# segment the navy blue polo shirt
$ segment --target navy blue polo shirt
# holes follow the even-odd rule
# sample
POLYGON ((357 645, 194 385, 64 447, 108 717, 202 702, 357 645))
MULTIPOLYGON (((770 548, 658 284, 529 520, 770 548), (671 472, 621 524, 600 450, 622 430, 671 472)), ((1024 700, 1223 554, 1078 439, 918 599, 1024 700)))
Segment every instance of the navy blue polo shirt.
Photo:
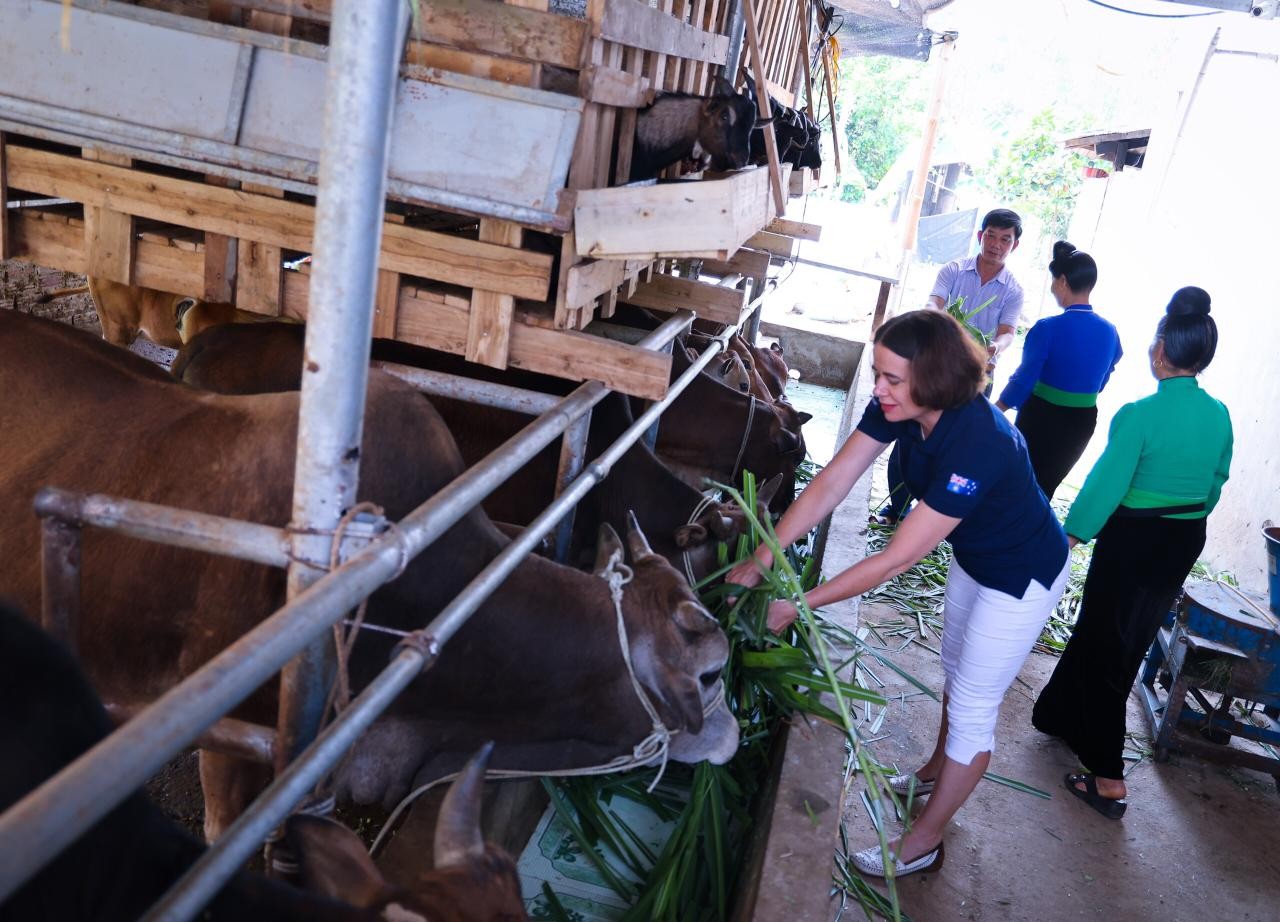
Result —
POLYGON ((981 394, 962 407, 944 411, 928 438, 922 438, 919 422, 888 422, 877 399, 871 399, 857 428, 880 443, 899 442, 904 481, 911 494, 941 514, 961 520, 948 537, 956 560, 978 584, 1021 599, 1033 579, 1046 588, 1051 587, 1067 559, 1066 537, 1036 481, 1022 434, 981 394))

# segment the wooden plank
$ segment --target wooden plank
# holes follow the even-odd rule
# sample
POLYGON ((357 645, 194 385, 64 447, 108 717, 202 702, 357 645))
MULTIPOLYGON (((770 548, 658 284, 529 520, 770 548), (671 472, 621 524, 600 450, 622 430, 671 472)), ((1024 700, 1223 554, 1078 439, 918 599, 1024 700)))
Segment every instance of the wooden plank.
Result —
MULTIPOLYGON (((306 252, 312 249, 314 206, 84 161, 64 155, 9 146, 10 184, 51 197, 67 198, 100 207, 109 205, 134 215, 306 252)), ((537 301, 547 299, 552 257, 395 224, 384 225, 380 268, 470 287, 479 287, 537 301)))
MULTIPOLYGON (((509 349, 514 303, 512 296, 474 288, 472 294, 465 357, 470 361, 501 369, 506 368, 509 349)), ((481 241, 519 248, 522 241, 522 228, 519 224, 493 219, 481 219, 479 235, 481 241)))
POLYGON ((374 313, 372 335, 377 338, 396 339, 399 300, 402 278, 397 272, 379 271, 377 275, 374 304, 374 313))
MULTIPOLYGON (((704 62, 694 61, 688 61, 683 64, 682 78, 678 89, 684 92, 700 94, 702 90, 695 88, 699 72, 704 62)), ((690 15, 690 24, 696 27, 705 29, 705 24, 707 0, 696 0, 690 15)))
POLYGON ((752 297, 758 297, 763 290, 773 255, 766 251, 751 249, 744 246, 726 260, 703 260, 703 271, 724 277, 733 274, 740 274, 751 279, 753 283, 752 297))
POLYGON ((6 160, 6 140, 5 133, 0 130, 0 262, 12 258, 13 241, 7 205, 8 199, 8 190, 6 160))
MULTIPOLYGON (((699 61, 696 66, 692 93, 705 94, 709 91, 710 77, 710 65, 706 62, 699 61)), ((711 0, 710 5, 701 24, 709 32, 719 32, 719 17, 721 9, 721 0, 711 0)))
POLYGON ((588 260, 572 267, 569 271, 565 298, 567 307, 574 308, 584 305, 622 284, 625 276, 626 264, 620 260, 588 260))
MULTIPOLYGON (((665 86, 667 64, 668 60, 665 48, 654 50, 647 63, 647 75, 652 85, 656 90, 665 86)), ((669 16, 674 4, 674 0, 660 0, 660 9, 651 10, 646 5, 645 9, 662 17, 665 22, 670 23, 675 21, 669 16)), ((614 0, 614 2, 629 2, 629 0, 614 0)))
MULTIPOLYGON (((624 108, 620 115, 618 125, 617 153, 614 176, 614 184, 621 185, 629 181, 633 151, 635 130, 638 112, 633 108, 624 108)), ((643 76, 644 54, 641 50, 629 47, 624 50, 622 69, 627 73, 633 75, 645 82, 646 86, 653 87, 643 76)))
MULTIPOLYGON (((511 330, 510 366, 572 380, 600 380, 612 389, 647 399, 660 399, 666 393, 670 371, 670 355, 610 341, 581 332, 547 329, 516 321, 511 330)), ((461 355, 465 350, 468 322, 466 309, 410 297, 402 293, 399 310, 398 339, 461 355)))
MULTIPOLYGON (((683 77, 685 60, 677 56, 669 59, 667 63, 667 71, 664 83, 664 88, 669 91, 678 90, 683 77)), ((673 0, 670 10, 671 15, 677 22, 685 23, 689 5, 688 0, 673 0)))
POLYGON ((579 81, 579 94, 590 102, 619 107, 641 108, 648 104, 651 96, 649 83, 642 75, 630 73, 618 67, 604 65, 589 65, 581 71, 579 81))
POLYGON ((694 310, 700 318, 723 323, 737 323, 746 304, 746 292, 742 290, 668 275, 655 275, 651 281, 641 284, 634 294, 629 295, 623 300, 634 306, 668 312, 684 309, 694 310))
POLYGON ((873 313, 871 328, 871 333, 874 335, 884 321, 888 305, 892 284, 883 280, 880 284, 876 304, 873 313))
MULTIPOLYGON (((549 8, 549 0, 503 0, 509 5, 526 9, 547 12, 549 8)), ((536 63, 531 66, 530 81, 530 86, 536 88, 541 87, 543 68, 540 63, 536 63)))
POLYGON ((406 62, 412 66, 430 68, 454 72, 513 85, 537 87, 534 76, 540 64, 519 61, 418 42, 410 42, 406 52, 406 62))
MULTIPOLYGON (((133 285, 134 221, 131 215, 105 207, 85 207, 84 229, 88 274, 126 285, 133 285)), ((87 147, 83 152, 83 159, 126 167, 131 164, 131 158, 87 147)))
POLYGON ((575 209, 575 244, 578 255, 595 257, 656 258, 658 254, 725 258, 769 221, 768 174, 762 169, 733 172, 720 179, 578 191, 575 209))
POLYGON ((465 51, 479 52, 572 69, 580 67, 583 44, 588 35, 587 25, 583 20, 513 5, 469 0, 432 0, 419 6, 420 13, 413 34, 419 39, 465 51))
MULTIPOLYGON (((783 218, 776 218, 766 226, 765 230, 775 233, 810 241, 819 241, 821 237, 822 226, 783 218)), ((793 172, 792 177, 793 184, 797 174, 793 172)))
MULTIPOLYGON (((761 118, 768 119, 771 115, 768 95, 764 90, 766 83, 754 10, 750 0, 744 0, 743 5, 745 16, 745 38, 750 51, 756 86, 762 90, 757 95, 761 118)), ((784 191, 779 169, 779 158, 775 132, 766 130, 764 134, 769 174, 776 216, 782 216, 785 212, 786 193, 784 191)))
POLYGON ((798 63, 803 72, 805 91, 806 112, 811 119, 815 118, 813 80, 809 62, 811 25, 808 0, 801 0, 801 14, 804 20, 804 25, 802 29, 802 40, 797 44, 798 63))
MULTIPOLYGON (((825 87, 828 105, 828 112, 833 114, 832 118, 833 124, 835 109, 832 71, 833 67, 828 46, 824 41, 821 54, 825 87)), ((833 130, 833 155, 836 174, 842 173, 840 158, 840 146, 839 139, 834 136, 834 126, 833 130)))
POLYGON ((752 248, 766 251, 776 256, 791 259, 795 254, 795 239, 789 236, 762 231, 747 240, 744 245, 752 248))
POLYGON ((666 13, 650 7, 641 0, 611 0, 607 7, 602 26, 602 37, 607 40, 657 53, 723 65, 727 58, 729 42, 727 37, 714 34, 677 21, 666 13))

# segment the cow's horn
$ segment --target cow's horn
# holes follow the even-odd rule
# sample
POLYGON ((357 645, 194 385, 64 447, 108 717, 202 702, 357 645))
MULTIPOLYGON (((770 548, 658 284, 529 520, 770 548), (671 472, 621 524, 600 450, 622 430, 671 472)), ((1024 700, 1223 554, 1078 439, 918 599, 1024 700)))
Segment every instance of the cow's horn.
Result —
POLYGON ((633 511, 628 511, 628 527, 627 542, 633 561, 637 562, 647 557, 653 556, 653 552, 650 547, 646 537, 641 529, 633 511))
POLYGON ((469 761, 451 787, 441 806, 435 831, 434 850, 436 868, 457 867, 485 854, 480 828, 481 798, 485 769, 494 744, 490 741, 484 744, 469 761))

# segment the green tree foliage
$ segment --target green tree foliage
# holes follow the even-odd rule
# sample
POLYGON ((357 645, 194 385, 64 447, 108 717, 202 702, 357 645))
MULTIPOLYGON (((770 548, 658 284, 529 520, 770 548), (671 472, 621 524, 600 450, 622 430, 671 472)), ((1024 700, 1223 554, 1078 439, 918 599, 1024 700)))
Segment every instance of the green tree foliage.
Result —
POLYGON ((1034 214, 1042 223, 1046 239, 1065 239, 1087 161, 1079 152, 1062 148, 1061 139, 1068 129, 1056 125, 1054 112, 1047 107, 1035 115, 1026 129, 998 147, 984 174, 984 181, 999 201, 1014 203, 1013 207, 1034 214))
POLYGON ((922 79, 927 69, 918 62, 882 56, 859 56, 842 62, 838 103, 839 121, 846 134, 847 148, 864 182, 849 183, 841 192, 845 201, 860 201, 867 189, 875 189, 907 144, 919 135, 927 90, 926 81, 922 79))

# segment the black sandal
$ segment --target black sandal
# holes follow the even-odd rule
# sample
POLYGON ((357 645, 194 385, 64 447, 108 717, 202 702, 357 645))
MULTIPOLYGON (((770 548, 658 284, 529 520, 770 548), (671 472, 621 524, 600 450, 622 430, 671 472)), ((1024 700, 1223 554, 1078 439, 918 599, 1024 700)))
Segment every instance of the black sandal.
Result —
POLYGON ((1107 818, 1118 820, 1122 818, 1127 808, 1127 801, 1123 799, 1108 798, 1098 792, 1096 778, 1093 773, 1068 773, 1064 778, 1065 785, 1070 792, 1107 818), (1085 790, 1078 788, 1076 784, 1085 784, 1085 790))

